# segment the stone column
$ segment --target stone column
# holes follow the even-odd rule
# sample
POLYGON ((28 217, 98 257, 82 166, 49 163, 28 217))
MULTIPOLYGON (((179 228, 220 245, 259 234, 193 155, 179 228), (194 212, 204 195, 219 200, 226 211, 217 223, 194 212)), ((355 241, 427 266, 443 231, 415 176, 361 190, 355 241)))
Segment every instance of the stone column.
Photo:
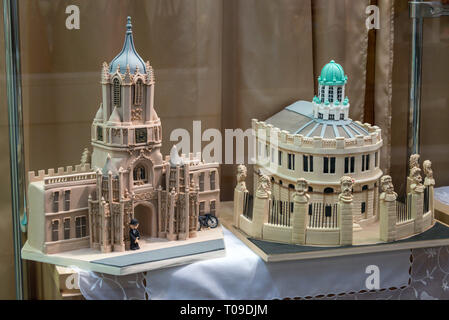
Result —
POLYGON ((306 192, 308 189, 308 182, 302 178, 297 180, 296 191, 293 198, 294 204, 294 208, 292 220, 291 224, 292 228, 292 243, 299 244, 303 245, 306 244, 306 225, 308 209, 310 197, 306 192))
POLYGON ((414 231, 415 233, 419 233, 423 231, 423 191, 412 190, 411 207, 411 216, 413 220, 414 218, 414 231))
POLYGON ((353 194, 352 196, 353 179, 348 176, 343 176, 340 181, 341 185, 341 194, 339 195, 338 210, 339 219, 340 237, 340 245, 352 245, 353 237, 353 194))
POLYGON ((184 207, 184 218, 185 222, 184 226, 185 232, 185 238, 187 239, 189 238, 190 226, 190 186, 188 182, 189 180, 189 170, 190 172, 189 164, 186 164, 184 168, 184 186, 185 192, 184 207))
POLYGON ((245 193, 247 193, 246 182, 245 182, 247 174, 247 168, 243 165, 239 165, 237 171, 237 184, 234 191, 234 199, 233 220, 234 226, 238 228, 240 227, 239 222, 241 213, 243 215, 244 205, 245 193))
POLYGON ((158 237, 163 238, 165 235, 165 231, 163 223, 165 218, 165 216, 161 213, 163 213, 162 208, 162 188, 160 184, 159 187, 157 189, 157 203, 158 225, 158 237))
POLYGON ((234 191, 234 198, 233 219, 233 223, 235 227, 239 228, 239 216, 243 214, 245 193, 248 193, 240 190, 236 187, 234 191))
POLYGON ((263 225, 268 222, 268 217, 270 205, 270 201, 271 191, 265 196, 261 196, 256 194, 255 201, 254 199, 253 213, 252 228, 252 232, 251 236, 253 237, 263 239, 263 225))
POLYGON ((396 240, 396 224, 397 220, 396 209, 396 203, 397 195, 394 191, 392 180, 390 176, 387 175, 382 177, 381 182, 381 187, 383 192, 380 195, 379 211, 380 227, 380 239, 384 241, 389 242, 396 240))
POLYGON ((428 184, 430 185, 425 185, 428 189, 428 196, 429 206, 429 210, 431 213, 431 224, 435 223, 434 222, 434 184, 428 184))
POLYGON ((410 186, 411 194, 411 204, 410 202, 411 210, 411 217, 414 221, 414 233, 419 233, 423 231, 423 210, 424 186, 422 185, 421 168, 415 167, 410 170, 411 174, 412 182, 410 186))
POLYGON ((168 222, 169 220, 167 239, 170 240, 176 240, 176 236, 174 232, 174 220, 175 200, 175 192, 174 188, 173 188, 168 197, 169 205, 168 211, 169 217, 168 222))
POLYGON ((124 227, 124 207, 123 202, 120 202, 120 208, 118 212, 113 213, 114 219, 114 230, 113 234, 116 238, 114 241, 113 251, 121 252, 125 251, 124 234, 123 225, 124 227))
POLYGON ((423 170, 426 176, 424 182, 424 186, 429 189, 428 190, 429 211, 431 211, 431 224, 435 223, 434 222, 434 189, 435 181, 433 177, 433 171, 431 167, 432 164, 430 160, 425 160, 423 163, 423 170))
POLYGON ((252 230, 251 236, 262 239, 263 237, 263 228, 264 224, 268 222, 268 218, 270 206, 271 192, 271 183, 269 177, 261 173, 258 180, 257 190, 255 196, 253 211, 252 230))
POLYGON ((102 203, 101 207, 103 211, 102 214, 102 219, 101 240, 101 251, 102 253, 106 253, 111 252, 111 241, 110 236, 111 218, 111 214, 109 204, 102 197, 102 203))
POLYGON ((195 230, 198 230, 199 228, 199 187, 200 186, 196 185, 195 190, 195 230))
MULTIPOLYGON (((92 211, 92 205, 91 200, 92 202, 92 198, 91 194, 89 194, 88 199, 88 208, 89 226, 89 242, 91 249, 93 246, 93 240, 94 238, 93 233, 93 229, 94 221, 92 211)), ((70 230, 70 233, 72 233, 72 230, 70 230)), ((73 220, 72 218, 71 220, 73 220)))

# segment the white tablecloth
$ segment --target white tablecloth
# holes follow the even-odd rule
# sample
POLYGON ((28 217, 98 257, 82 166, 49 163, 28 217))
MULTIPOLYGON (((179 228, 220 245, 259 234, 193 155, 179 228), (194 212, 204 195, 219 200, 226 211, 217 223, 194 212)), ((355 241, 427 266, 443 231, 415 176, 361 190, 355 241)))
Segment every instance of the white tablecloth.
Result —
MULTIPOLYGON (((230 232, 223 228, 226 248, 226 257, 198 262, 188 265, 124 276, 114 276, 79 270, 79 287, 85 298, 90 299, 248 299, 263 299, 286 298, 326 295, 350 293, 371 289, 366 287, 367 278, 373 273, 366 268, 379 271, 379 289, 407 287, 410 278, 411 250, 310 260, 266 263, 248 248, 230 232)), ((394 291, 381 290, 384 296, 389 293, 394 291)), ((368 281, 371 285, 376 282, 368 281)))

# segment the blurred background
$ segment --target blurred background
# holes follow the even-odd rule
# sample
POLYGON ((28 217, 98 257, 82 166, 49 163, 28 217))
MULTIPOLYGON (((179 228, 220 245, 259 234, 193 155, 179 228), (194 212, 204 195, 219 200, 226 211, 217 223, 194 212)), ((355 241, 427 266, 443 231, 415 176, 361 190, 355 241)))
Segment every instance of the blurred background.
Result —
MULTIPOLYGON (((323 66, 332 59, 341 64, 349 78, 347 92, 351 102, 351 118, 381 126, 383 133, 384 145, 381 160, 382 169, 393 176, 396 192, 404 192, 407 155, 407 122, 411 25, 406 0, 156 0, 88 0, 75 2, 66 0, 19 0, 26 171, 53 168, 78 164, 84 148, 90 146, 90 125, 101 101, 100 72, 103 61, 110 62, 122 48, 127 16, 132 16, 134 39, 139 55, 154 67, 156 77, 155 108, 162 121, 163 135, 163 153, 168 154, 173 143, 168 140, 174 128, 184 128, 191 132, 193 120, 202 120, 202 129, 250 128, 252 117, 262 121, 298 99, 311 100, 316 92, 316 80, 323 66), (80 8, 80 30, 66 28, 66 7, 73 4, 80 8), (368 16, 365 11, 368 5, 378 5, 380 14, 380 29, 366 29, 365 22, 368 16)), ((449 97, 449 18, 424 19, 424 38, 421 146, 421 160, 432 159, 437 186, 449 185, 449 138, 445 130, 449 121, 448 103, 449 97)), ((0 145, 3 151, 0 155, 0 164, 4 182, 0 194, 0 299, 15 299, 10 194, 4 36, 0 40, 0 69, 2 76, 0 90, 0 145)), ((29 281, 29 298, 42 297, 42 270, 40 264, 27 262, 29 281)), ((221 195, 223 201, 232 200, 235 172, 234 165, 221 165, 221 195)), ((1 15, 0 32, 3 36, 3 15, 1 15)))

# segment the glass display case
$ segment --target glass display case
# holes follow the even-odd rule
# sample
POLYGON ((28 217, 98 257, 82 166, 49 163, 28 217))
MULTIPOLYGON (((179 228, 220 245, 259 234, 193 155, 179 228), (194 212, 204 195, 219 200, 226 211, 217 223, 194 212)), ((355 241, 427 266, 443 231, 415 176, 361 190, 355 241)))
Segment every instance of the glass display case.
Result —
MULTIPOLYGON (((259 205, 256 193, 263 194, 262 174, 269 171, 266 191, 271 195, 264 234, 277 233, 273 226, 293 228, 295 195, 303 189, 310 197, 307 215, 312 245, 350 245, 355 243, 341 241, 338 202, 343 189, 342 175, 352 177, 355 212, 360 215, 352 221, 363 230, 365 220, 379 220, 382 177, 389 175, 397 197, 394 209, 396 218, 407 220, 412 215, 410 155, 419 154, 422 182, 433 175, 435 189, 423 193, 422 206, 433 212, 432 197, 435 192, 435 219, 449 224, 449 137, 444 133, 448 122, 449 32, 448 2, 308 0, 209 0, 92 0, 76 3, 64 0, 2 1, 0 69, 4 75, 0 92, 3 155, 0 164, 4 177, 0 200, 2 257, 0 264, 5 270, 0 298, 46 298, 41 281, 49 273, 43 263, 21 259, 20 251, 26 242, 39 243, 49 255, 73 248, 96 247, 100 252, 129 250, 127 219, 139 218, 141 232, 157 238, 186 240, 195 236, 199 216, 209 214, 221 220, 219 212, 240 202, 245 221, 254 221, 253 208, 259 205), (262 147, 245 134, 247 130, 263 128, 267 132, 278 127, 281 150, 262 147), (45 219, 37 223, 30 219, 30 204, 34 207, 42 206, 45 219), (95 220, 95 212, 104 212, 111 208, 112 216, 108 227, 99 226, 104 220, 95 220), (172 214, 169 205, 172 190, 186 199, 182 207, 174 205, 172 214), (333 229, 340 238, 330 240, 315 230, 333 229), (41 198, 28 185, 39 180, 44 184, 41 198), (258 157, 265 152, 269 159, 267 166, 260 164, 258 157), (67 183, 56 192, 46 192, 59 183, 67 183), (138 201, 153 201, 154 205, 139 207, 138 201), (238 193, 242 181, 248 194, 238 193), (301 177, 307 184, 296 186, 301 177), (272 172, 273 163, 282 168, 272 172), (322 212, 322 221, 315 212, 322 212)), ((252 224, 243 227, 246 235, 254 235, 252 224)), ((268 240, 286 240, 283 234, 268 240)), ((234 226, 242 221, 237 216, 234 226)))

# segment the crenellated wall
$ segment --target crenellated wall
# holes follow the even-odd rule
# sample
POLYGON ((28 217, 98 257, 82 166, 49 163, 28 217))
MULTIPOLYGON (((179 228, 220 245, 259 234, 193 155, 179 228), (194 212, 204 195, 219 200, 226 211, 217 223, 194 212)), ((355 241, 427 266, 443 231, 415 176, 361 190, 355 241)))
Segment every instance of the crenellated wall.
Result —
MULTIPOLYGON (((381 129, 377 126, 372 126, 367 123, 362 123, 359 121, 355 121, 355 123, 370 133, 366 136, 358 135, 354 138, 350 138, 338 137, 334 139, 329 139, 318 137, 305 137, 300 134, 292 134, 287 131, 276 128, 272 125, 256 119, 252 119, 252 127, 258 139, 269 143, 271 137, 273 136, 278 139, 279 147, 298 152, 310 152, 310 149, 315 149, 313 153, 321 153, 325 154, 329 152, 329 149, 336 149, 332 153, 339 153, 336 150, 343 149, 348 149, 368 147, 380 147, 382 144, 381 129), (265 131, 265 137, 259 135, 259 130, 265 131)), ((364 152, 359 150, 354 150, 354 152, 364 152)))
MULTIPOLYGON (((89 164, 84 165, 76 165, 74 166, 60 167, 56 170, 52 168, 45 172, 45 170, 39 170, 36 176, 36 172, 32 171, 28 171, 28 184, 34 182, 45 180, 45 184, 50 184, 59 182, 63 181, 63 178, 59 179, 59 180, 54 178, 63 176, 68 175, 78 176, 72 179, 84 179, 82 178, 90 179, 89 173, 94 173, 89 164)), ((68 179, 68 177, 65 178, 68 179)))

